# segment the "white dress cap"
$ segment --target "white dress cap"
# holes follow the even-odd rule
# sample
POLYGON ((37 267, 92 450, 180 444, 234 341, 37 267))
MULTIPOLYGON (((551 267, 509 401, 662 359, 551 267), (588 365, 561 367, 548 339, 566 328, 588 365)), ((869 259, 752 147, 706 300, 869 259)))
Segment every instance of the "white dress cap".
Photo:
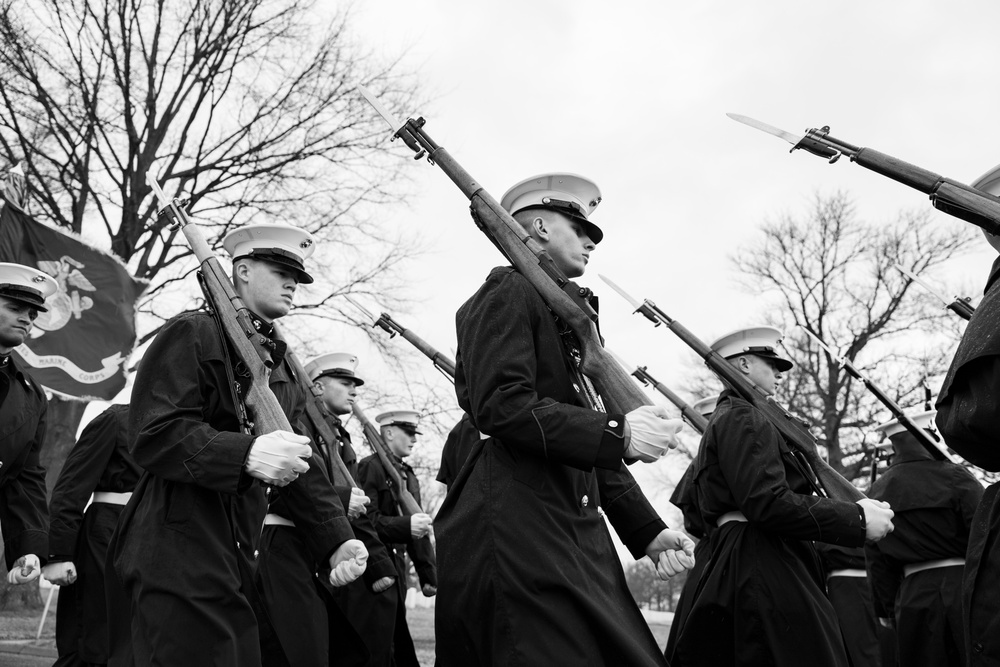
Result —
POLYGON ((412 431, 417 434, 422 434, 418 429, 420 415, 419 412, 411 410, 391 410, 380 414, 376 417, 376 421, 380 427, 388 426, 392 425, 399 426, 412 431))
POLYGON ((359 361, 357 356, 349 353, 328 353, 313 358, 304 366, 311 382, 323 376, 338 377, 354 380, 356 386, 364 385, 364 381, 355 374, 359 361))
POLYGON ((305 284, 313 283, 313 279, 305 270, 305 262, 315 251, 315 240, 311 233, 301 228, 283 224, 251 224, 232 230, 223 239, 223 247, 233 260, 249 257, 291 267, 297 271, 300 278, 299 282, 305 284))
POLYGON ((783 337, 782 332, 776 328, 762 325, 736 330, 721 337, 711 344, 711 349, 717 352, 721 357, 728 358, 744 354, 751 354, 777 360, 780 372, 789 371, 794 365, 792 361, 779 354, 778 347, 783 337))
POLYGON ((27 304, 42 312, 49 312, 45 305, 45 300, 56 293, 58 289, 58 283, 53 277, 39 270, 18 263, 0 263, 0 296, 27 304))
MULTIPOLYGON (((888 439, 893 436, 907 431, 905 425, 901 424, 898 420, 894 419, 883 423, 872 429, 886 438, 875 446, 885 449, 893 448, 892 442, 888 439)), ((930 431, 935 431, 934 426, 934 419, 937 413, 936 409, 908 416, 919 428, 930 431)))
POLYGON ((710 417, 715 410, 717 405, 718 395, 698 400, 692 407, 696 412, 706 418, 710 417))
POLYGON ((603 237, 603 231, 589 220, 590 215, 601 201, 602 197, 597 185, 591 180, 579 175, 559 172, 534 176, 517 183, 504 194, 500 205, 512 215, 522 210, 530 208, 544 208, 558 211, 581 222, 594 244, 599 243, 603 237))

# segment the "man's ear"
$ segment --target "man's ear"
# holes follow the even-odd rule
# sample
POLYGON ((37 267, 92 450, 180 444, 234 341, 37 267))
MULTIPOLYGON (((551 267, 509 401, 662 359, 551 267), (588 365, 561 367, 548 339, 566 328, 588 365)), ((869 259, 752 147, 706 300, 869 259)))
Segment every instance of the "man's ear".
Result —
POLYGON ((542 216, 535 216, 532 220, 531 225, 538 237, 541 239, 547 240, 549 235, 547 223, 542 216))
POLYGON ((743 356, 738 357, 736 366, 742 373, 748 375, 750 372, 750 362, 747 356, 743 356))
POLYGON ((249 267, 249 263, 245 261, 238 261, 233 268, 233 278, 235 283, 238 277, 243 283, 248 282, 249 267))

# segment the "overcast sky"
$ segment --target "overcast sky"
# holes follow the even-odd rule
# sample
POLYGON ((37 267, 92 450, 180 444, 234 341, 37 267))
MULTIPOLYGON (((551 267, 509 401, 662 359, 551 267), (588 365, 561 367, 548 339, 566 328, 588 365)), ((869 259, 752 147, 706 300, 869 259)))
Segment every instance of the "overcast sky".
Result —
MULTIPOLYGON (((605 198, 593 217, 606 234, 581 282, 602 295, 602 329, 610 347, 671 385, 681 386, 692 354, 669 333, 651 327, 596 278, 602 272, 639 296, 651 299, 706 340, 756 321, 769 299, 739 290, 729 259, 756 238, 759 223, 781 212, 802 212, 815 192, 847 191, 854 197, 860 215, 874 224, 891 220, 898 210, 930 207, 926 196, 843 160, 833 165, 727 118, 726 111, 748 115, 792 132, 829 124, 833 136, 857 145, 868 146, 966 183, 1000 162, 999 88, 992 79, 999 55, 1000 4, 991 2, 765 2, 573 1, 367 0, 354 7, 353 38, 387 60, 406 50, 401 66, 416 73, 430 104, 412 113, 427 118, 427 131, 497 198, 520 178, 552 170, 576 172, 596 180, 605 198)), ((469 219, 465 199, 438 168, 416 161, 409 168, 413 194, 407 204, 379 211, 389 225, 418 229, 432 251, 408 267, 415 306, 397 318, 433 345, 452 354, 455 346, 454 312, 502 258, 469 219)), ((928 279, 980 289, 994 255, 985 250, 928 279)), ((331 330, 330 339, 346 346, 363 344, 341 330, 331 330)), ((319 16, 340 3, 320 0, 319 16)), ((941 225, 964 224, 939 213, 941 225)))

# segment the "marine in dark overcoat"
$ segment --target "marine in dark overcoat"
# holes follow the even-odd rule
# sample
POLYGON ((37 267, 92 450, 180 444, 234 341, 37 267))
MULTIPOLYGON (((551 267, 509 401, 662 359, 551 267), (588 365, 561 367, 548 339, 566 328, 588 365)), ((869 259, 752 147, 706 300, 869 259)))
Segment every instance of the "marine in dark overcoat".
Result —
MULTIPOLYGON (((405 597, 407 589, 408 571, 407 555, 412 560, 421 590, 425 586, 437 587, 436 561, 429 539, 414 539, 411 534, 410 517, 401 514, 389 484, 389 478, 378 457, 373 454, 359 461, 357 482, 369 497, 368 515, 375 527, 379 537, 391 555, 396 571, 397 581, 394 590, 397 598, 392 622, 393 630, 393 664, 399 667, 419 667, 405 615, 405 597)), ((404 480, 408 490, 419 505, 420 501, 419 482, 412 468, 403 461, 390 453, 390 457, 404 480)), ((381 612, 377 625, 383 629, 389 626, 388 605, 380 605, 373 613, 381 612)))
POLYGON ((84 663, 106 664, 109 658, 108 635, 108 613, 105 594, 105 563, 109 543, 125 501, 108 502, 98 497, 88 506, 93 493, 129 494, 134 490, 142 471, 129 452, 128 405, 112 405, 88 424, 66 459, 53 490, 50 506, 49 542, 51 551, 48 563, 72 562, 76 573, 75 583, 60 585, 56 618, 56 643, 59 655, 56 665, 84 663))
MULTIPOLYGON (((355 537, 364 543, 369 553, 367 567, 363 576, 345 586, 335 587, 324 586, 341 612, 338 617, 344 617, 352 630, 363 642, 366 652, 352 651, 345 656, 344 643, 344 628, 340 628, 331 638, 331 646, 340 643, 334 649, 335 665, 365 664, 374 667, 390 667, 397 597, 394 587, 378 593, 373 592, 371 586, 382 577, 397 577, 396 567, 386 548, 379 539, 375 528, 367 514, 362 514, 350 521, 355 537), (360 653, 367 653, 362 661, 357 659, 360 653)), ((339 442, 334 443, 352 479, 358 481, 358 460, 350 440, 350 435, 336 416, 326 413, 324 417, 339 442)), ((322 443, 320 453, 313 459, 322 463, 333 478, 333 464, 327 443, 322 443)), ((348 508, 352 488, 334 484, 343 506, 348 508)), ((315 443, 322 440, 312 433, 315 443)))
POLYGON ((440 579, 435 619, 437 660, 440 667, 527 665, 630 665, 640 667, 667 664, 629 591, 605 516, 633 555, 641 559, 647 546, 666 528, 621 460, 626 446, 624 416, 592 410, 572 354, 575 338, 562 330, 533 286, 511 267, 497 267, 457 314, 458 343, 456 388, 459 404, 488 439, 477 442, 435 519, 440 579))
MULTIPOLYGON (((1000 287, 1000 258, 994 261, 984 291, 985 295, 968 324, 938 396, 936 424, 948 446, 972 463, 991 472, 1000 471, 1000 443, 997 438, 1000 428, 1000 287)), ((1000 597, 996 594, 1000 587, 1000 483, 994 483, 985 492, 973 520, 963 579, 963 604, 966 627, 966 648, 969 667, 1000 666, 1000 597)))
POLYGON ((35 554, 43 564, 49 551, 48 542, 48 513, 46 499, 45 471, 40 462, 40 454, 46 431, 47 400, 41 387, 9 356, 1 356, 0 361, 0 526, 3 538, 5 563, 9 570, 20 556, 35 554))
POLYGON ((895 619, 898 658, 901 665, 956 667, 965 665, 964 634, 961 605, 962 560, 966 552, 974 514, 983 494, 983 485, 962 466, 946 461, 933 460, 906 431, 892 437, 911 439, 910 448, 897 451, 889 468, 873 485, 870 496, 890 503, 895 511, 895 531, 877 543, 865 545, 875 610, 879 618, 895 619), (928 567, 942 561, 952 565, 944 567, 928 567), (911 573, 906 572, 920 566, 929 568, 911 573))
POLYGON ((710 533, 710 557, 703 570, 696 598, 683 628, 674 655, 675 665, 746 665, 846 667, 849 663, 835 611, 826 596, 823 576, 812 540, 848 546, 862 546, 866 533, 863 509, 854 503, 813 496, 813 473, 764 415, 734 391, 727 389, 721 394, 699 449, 695 487, 704 524, 719 526, 710 533), (742 513, 742 520, 724 520, 734 512, 742 513))
MULTIPOLYGON (((110 549, 114 567, 127 601, 125 647, 113 638, 112 664, 188 666, 205 665, 253 666, 261 663, 260 639, 255 611, 263 614, 253 577, 262 546, 262 528, 272 490, 243 469, 255 437, 241 430, 226 369, 228 351, 212 315, 200 312, 179 315, 165 324, 142 358, 133 388, 130 418, 134 459, 146 470, 122 516, 110 549)), ((290 424, 299 423, 304 397, 286 362, 278 358, 268 382, 290 424)), ((342 525, 333 521, 328 527, 331 535, 315 535, 316 543, 332 543, 342 538, 342 525)), ((243 397, 250 383, 237 366, 235 378, 243 397)))
MULTIPOLYGON (((328 665, 364 664, 367 653, 339 607, 335 605, 324 583, 330 572, 328 560, 336 548, 356 535, 346 517, 345 506, 330 477, 330 464, 318 440, 311 436, 312 455, 309 470, 278 492, 268 508, 268 514, 293 522, 295 527, 270 524, 264 526, 258 576, 264 605, 289 664, 296 667, 322 667, 328 665)), ((265 651, 264 665, 280 665, 280 658, 265 651)))

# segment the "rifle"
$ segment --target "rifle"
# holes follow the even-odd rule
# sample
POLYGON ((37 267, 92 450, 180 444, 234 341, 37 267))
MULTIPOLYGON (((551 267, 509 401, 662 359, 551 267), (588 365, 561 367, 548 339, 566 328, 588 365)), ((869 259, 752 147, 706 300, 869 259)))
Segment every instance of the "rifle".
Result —
POLYGON ((971 305, 971 298, 956 296, 954 301, 950 302, 941 294, 932 288, 929 284, 922 280, 916 275, 898 264, 894 264, 895 268, 908 277, 912 281, 918 284, 945 304, 945 307, 967 321, 970 320, 972 315, 975 311, 975 307, 971 305))
POLYGON ((403 327, 393 320, 391 316, 384 312, 377 319, 366 309, 348 296, 344 297, 366 316, 374 320, 372 326, 381 328, 389 334, 390 338, 400 335, 431 360, 433 364, 439 371, 453 382, 455 377, 455 362, 441 353, 411 331, 403 327))
POLYGON ((1000 199, 976 188, 942 176, 872 149, 855 146, 829 136, 829 125, 818 129, 807 129, 804 137, 789 133, 748 117, 729 113, 730 118, 783 139, 794 145, 791 150, 801 149, 827 159, 832 164, 846 154, 852 162, 929 195, 932 205, 943 212, 980 227, 990 234, 1000 235, 1000 199))
MULTIPOLYGON (((687 422, 701 434, 707 429, 708 421, 703 415, 699 413, 689 404, 665 385, 654 378, 647 370, 646 366, 636 366, 631 375, 645 386, 651 386, 664 396, 680 410, 687 422)), ((622 358, 609 350, 613 357, 626 369, 630 367, 622 358)))
POLYGON ((610 412, 625 413, 652 402, 605 350, 596 326, 597 314, 588 301, 593 292, 569 280, 557 267, 549 255, 471 175, 462 168, 446 150, 435 143, 423 129, 425 122, 423 118, 400 121, 379 102, 367 89, 359 85, 357 89, 393 130, 393 138, 400 138, 415 154, 414 160, 426 156, 430 163, 439 166, 471 202, 472 215, 478 226, 511 263, 532 285, 552 311, 576 334, 581 346, 580 371, 593 382, 610 412))
POLYGON ((330 474, 332 483, 339 486, 358 487, 341 457, 337 446, 339 439, 325 418, 320 403, 320 396, 322 392, 317 390, 314 384, 309 382, 307 373, 304 367, 290 346, 286 351, 285 357, 289 362, 297 377, 299 385, 308 397, 305 402, 305 414, 313 426, 313 432, 318 436, 320 445, 325 447, 328 458, 331 464, 330 474))
POLYGON ((936 460, 947 460, 955 462, 950 456, 940 449, 929 433, 915 424, 904 412, 901 407, 855 366, 852 361, 844 357, 839 357, 817 336, 805 327, 800 327, 811 338, 825 350, 831 359, 847 372, 851 376, 860 381, 920 443, 936 460))
POLYGON ((352 404, 352 411, 362 425, 364 434, 371 448, 379 460, 389 479, 389 486, 396 502, 406 516, 424 512, 419 504, 406 487, 406 483, 399 471, 392 461, 392 455, 377 429, 357 404, 352 404))
POLYGON ((838 473, 819 454, 816 440, 800 421, 766 395, 754 384, 739 373, 736 368, 677 321, 671 318, 651 301, 646 299, 641 304, 605 276, 599 277, 623 297, 641 314, 658 326, 663 324, 704 359, 707 365, 730 387, 761 412, 778 430, 785 439, 801 453, 813 469, 821 485, 829 497, 839 500, 855 502, 866 497, 853 484, 838 473))
POLYGON ((198 278, 207 301, 216 314, 224 333, 239 359, 250 372, 250 384, 244 402, 251 419, 248 424, 254 434, 261 435, 277 430, 292 432, 292 427, 268 384, 271 369, 274 365, 268 338, 255 329, 250 314, 243 301, 236 293, 231 281, 196 225, 191 222, 178 200, 168 199, 153 176, 148 173, 146 180, 162 207, 159 214, 168 216, 173 228, 180 228, 200 264, 198 278))

